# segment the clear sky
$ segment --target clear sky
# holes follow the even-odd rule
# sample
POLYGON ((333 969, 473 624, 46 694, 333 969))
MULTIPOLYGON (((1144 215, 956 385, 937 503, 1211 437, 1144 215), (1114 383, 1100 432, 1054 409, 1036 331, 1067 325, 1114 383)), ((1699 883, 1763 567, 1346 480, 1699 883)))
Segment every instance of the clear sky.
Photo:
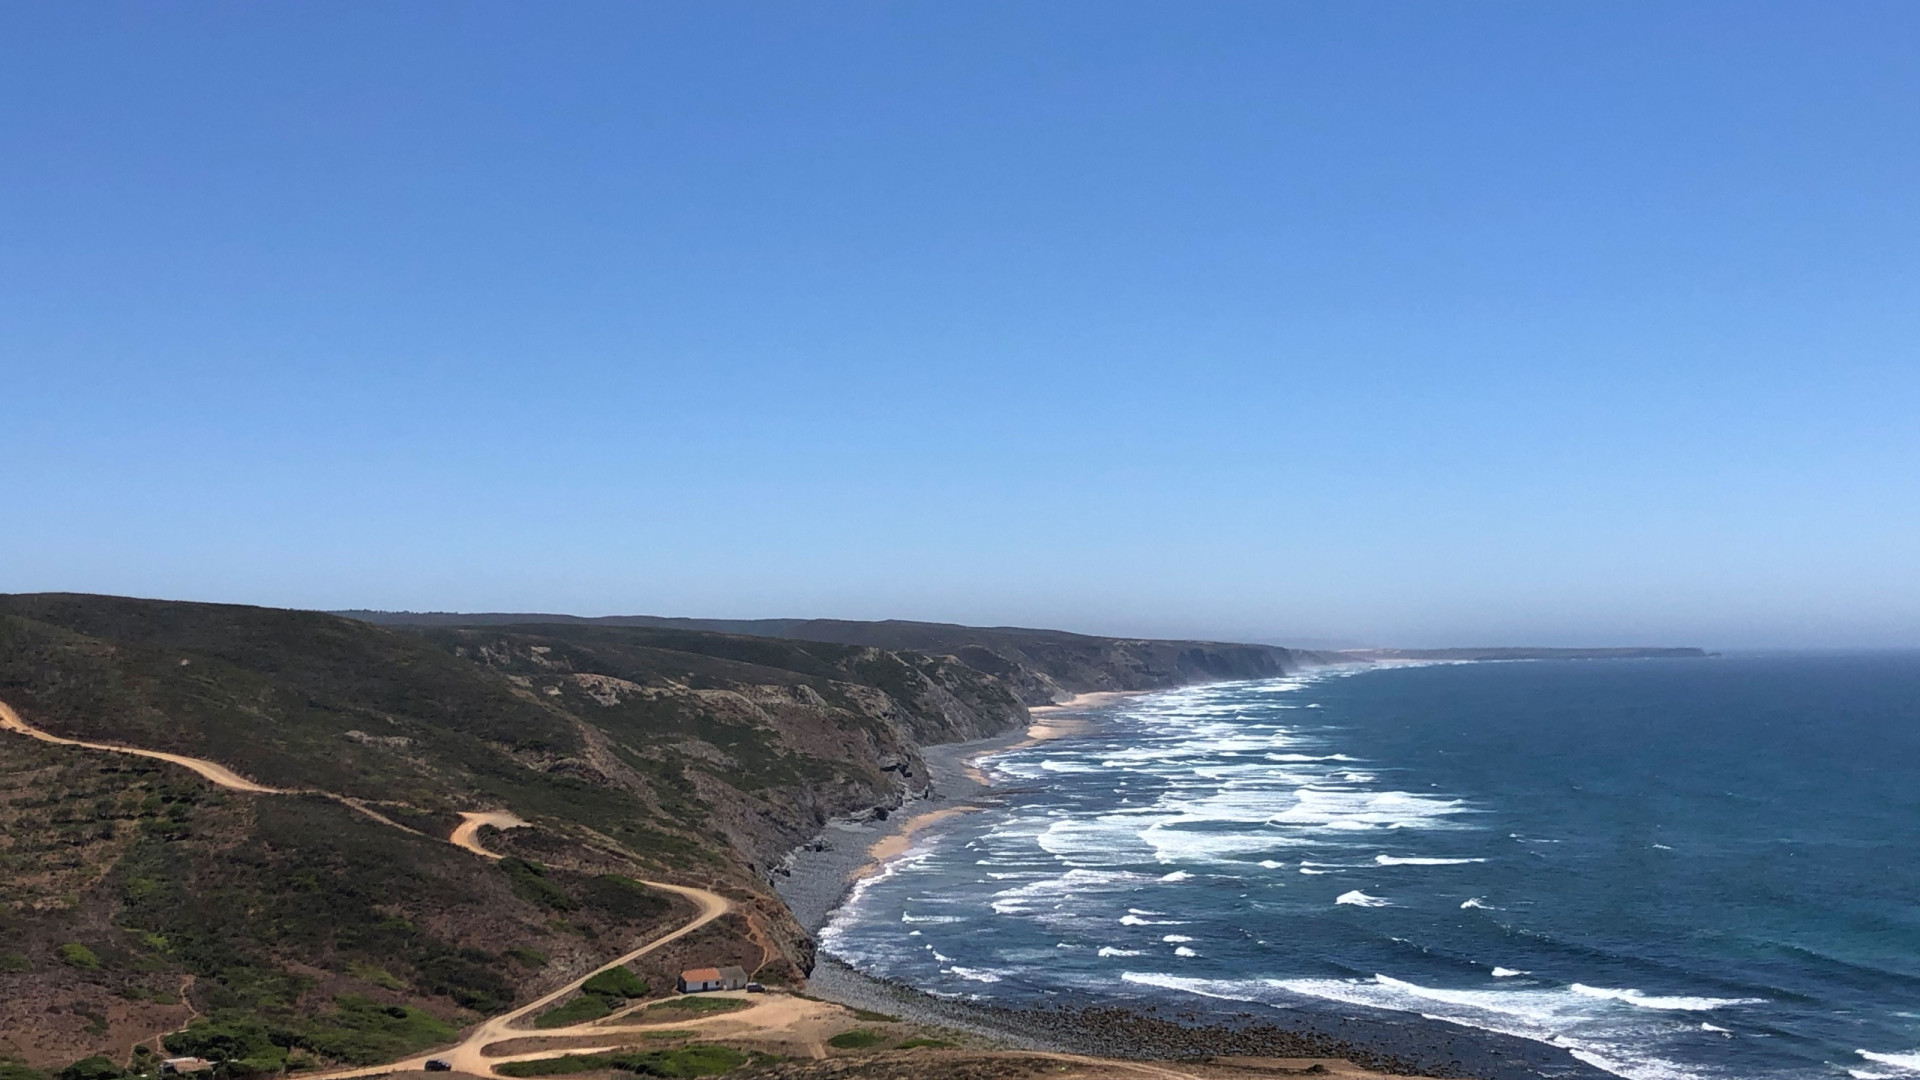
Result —
POLYGON ((296 606, 926 619, 1055 626, 1099 632, 1408 644, 1920 645, 1920 3, 1896 2, 1096 3, 37 3, 0 4, 0 591, 63 589, 296 606))

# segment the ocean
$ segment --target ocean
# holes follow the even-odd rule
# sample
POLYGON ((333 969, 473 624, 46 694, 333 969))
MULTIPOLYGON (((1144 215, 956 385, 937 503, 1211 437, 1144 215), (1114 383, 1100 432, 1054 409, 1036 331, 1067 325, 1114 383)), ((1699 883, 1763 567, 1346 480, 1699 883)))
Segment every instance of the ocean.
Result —
POLYGON ((1510 662, 1324 669, 1289 678, 1182 689, 1133 698, 1094 713, 1086 733, 1000 753, 982 763, 1004 792, 1003 805, 941 821, 850 896, 821 933, 822 948, 862 970, 937 994, 1014 1005, 1094 999, 1292 1018, 1359 1016, 1519 1037, 1547 1050, 1525 1075, 1616 1075, 1634 1080, 1761 1080, 1778 1077, 1920 1078, 1920 653, 1855 655, 1743 655, 1696 659, 1510 662))

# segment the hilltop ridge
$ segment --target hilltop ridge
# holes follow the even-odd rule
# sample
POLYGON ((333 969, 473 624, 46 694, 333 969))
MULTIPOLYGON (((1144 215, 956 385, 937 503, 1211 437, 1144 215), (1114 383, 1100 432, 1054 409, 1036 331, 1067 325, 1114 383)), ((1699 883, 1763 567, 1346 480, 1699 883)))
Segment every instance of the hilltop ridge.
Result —
POLYGON ((0 700, 51 741, 0 736, 0 1053, 43 1069, 101 1052, 124 1062, 142 1042, 222 1055, 232 1076, 395 1060, 559 988, 690 916, 684 898, 643 887, 647 880, 710 890, 728 910, 632 965, 639 984, 666 988, 679 967, 737 965, 768 984, 797 985, 814 967, 813 942, 769 883, 789 854, 838 817, 882 817, 931 793, 923 747, 999 735, 1027 725, 1030 709, 1077 694, 1273 676, 1361 656, 1263 645, 1098 637, 1046 630, 933 623, 315 612, 73 594, 0 595, 0 700))
POLYGON ((581 625, 675 630, 850 645, 949 656, 1003 681, 1027 705, 1046 705, 1083 693, 1162 689, 1195 683, 1276 676, 1303 666, 1347 661, 1338 653, 1270 645, 1192 640, 1107 637, 1024 627, 983 627, 901 620, 771 619, 725 620, 635 615, 591 617, 532 613, 424 613, 357 610, 332 613, 387 626, 424 628, 514 625, 581 625))
POLYGON ((189 1022, 223 1032, 283 1032, 259 1051, 279 1063, 295 1050, 322 1061, 376 1061, 557 985, 675 917, 676 902, 632 884, 642 877, 698 883, 732 898, 736 911, 640 965, 644 981, 670 987, 675 964, 734 963, 770 982, 795 982, 812 966, 812 944, 765 881, 769 867, 837 815, 885 812, 927 788, 919 745, 990 735, 1025 724, 1027 709, 1000 681, 948 658, 862 647, 620 627, 564 626, 400 629, 311 612, 64 594, 0 596, 0 699, 50 735, 204 758, 273 794, 220 789, 185 768, 7 735, 0 751, 0 1054, 55 1067, 94 1051, 125 1060, 133 1045, 189 1022), (532 826, 482 834, 506 859, 489 867, 444 842, 463 813, 508 811, 532 826))

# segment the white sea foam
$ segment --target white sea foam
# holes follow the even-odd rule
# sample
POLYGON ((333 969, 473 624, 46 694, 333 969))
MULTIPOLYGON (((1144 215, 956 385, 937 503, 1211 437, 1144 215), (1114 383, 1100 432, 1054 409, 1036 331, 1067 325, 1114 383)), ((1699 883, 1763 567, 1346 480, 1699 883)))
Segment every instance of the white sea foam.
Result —
POLYGON ((1390 906, 1390 901, 1380 898, 1371 896, 1359 890, 1354 890, 1343 894, 1336 898, 1336 904, 1366 907, 1379 907, 1390 906))
POLYGON ((1482 898, 1475 897, 1467 900, 1460 904, 1460 909, 1470 909, 1493 910, 1482 898))
POLYGON ((1261 867, 1269 869, 1276 869, 1284 867, 1286 865, 1278 860, 1262 860, 1259 864, 1261 867))
POLYGON ((1268 818, 1274 824, 1312 828, 1357 830, 1381 827, 1418 828, 1444 828, 1453 826, 1448 818, 1472 812, 1461 800, 1400 791, 1381 792, 1303 788, 1293 792, 1294 804, 1268 818))
POLYGON ((1111 946, 1104 946, 1098 950, 1097 955, 1101 957, 1126 957, 1143 955, 1141 950, 1124 949, 1111 946))
POLYGON ((1192 949, 1185 946, 1180 946, 1175 949, 1175 955, 1183 957, 1193 957, 1199 955, 1192 949))
POLYGON ((1192 937, 1178 934, 1168 934, 1163 936, 1162 941, 1169 943, 1182 943, 1194 940, 1192 937))
POLYGON ((1124 972, 1121 977, 1126 982, 1182 991, 1198 995, 1226 1000, 1249 1001, 1261 1000, 1258 995, 1238 991, 1244 981, 1228 980, 1213 980, 1154 973, 1124 972))
POLYGON ((941 970, 945 973, 952 974, 961 978, 986 983, 1000 982, 1005 973, 987 969, 963 967, 957 965, 941 970))
POLYGON ((1764 999, 1744 998, 1718 998, 1683 996, 1646 996, 1636 989, 1620 989, 1590 986, 1575 982, 1569 986, 1570 991, 1584 996, 1622 1001, 1640 1008, 1663 1010, 1704 1011, 1734 1005, 1763 1003, 1764 999))
POLYGON ((1322 875, 1337 872, 1333 871, 1316 869, 1303 865, 1299 868, 1299 872, 1306 875, 1322 875))
POLYGON ((847 929, 856 919, 862 902, 867 894, 874 886, 899 874, 904 868, 927 859, 933 850, 929 847, 911 850, 904 856, 884 863, 878 873, 868 875, 857 880, 848 892, 844 900, 830 913, 826 924, 819 933, 819 946, 824 951, 838 955, 847 929))
POLYGON ((1487 859, 1470 857, 1452 858, 1401 857, 1380 854, 1375 857, 1376 864, 1384 866, 1430 866, 1459 865, 1475 863, 1484 863, 1487 859))
MULTIPOLYGON (((1881 1065, 1891 1066, 1903 1070, 1910 1074, 1920 1074, 1920 1049, 1903 1053, 1882 1053, 1858 1049, 1854 1052, 1861 1057, 1881 1065)), ((1853 1075, 1860 1076, 1859 1072, 1853 1075)))
POLYGON ((942 915, 928 916, 914 915, 910 913, 902 913, 900 921, 904 923, 916 923, 947 924, 964 922, 968 921, 967 917, 942 915))
MULTIPOLYGON (((1563 1048, 1581 1061, 1630 1080, 1699 1080, 1706 1075, 1659 1056, 1655 1051, 1659 1042, 1684 1030, 1632 1009, 1621 1015, 1615 1002, 1555 989, 1456 990, 1428 987, 1378 974, 1371 980, 1269 980, 1266 985, 1297 994, 1345 1003, 1417 1013, 1428 1018, 1547 1043, 1563 1048)), ((1257 992, 1245 999, 1265 1000, 1257 992)))
POLYGON ((1175 882, 1189 880, 1194 876, 1186 871, 1174 871, 1162 876, 1159 880, 1166 882, 1175 882))
POLYGON ((1068 900, 1083 894, 1135 887, 1150 879, 1129 872, 1082 869, 1073 869, 1062 875, 1029 882, 1002 890, 993 895, 989 905, 997 915, 1014 915, 1057 909, 1068 900))

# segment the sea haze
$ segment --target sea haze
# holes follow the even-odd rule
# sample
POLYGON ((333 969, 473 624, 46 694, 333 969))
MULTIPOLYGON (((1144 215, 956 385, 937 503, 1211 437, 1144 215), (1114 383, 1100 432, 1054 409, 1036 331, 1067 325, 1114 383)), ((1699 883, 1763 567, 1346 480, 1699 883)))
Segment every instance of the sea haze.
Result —
POLYGON ((1920 1077, 1920 654, 1744 656, 1691 660, 1455 664, 1365 669, 1157 693, 1100 712, 1088 734, 1003 753, 986 764, 1011 793, 1004 806, 952 819, 856 891, 822 934, 824 948, 862 969, 936 992, 1015 1004, 1083 995, 1321 1014, 1424 1017, 1550 1044, 1603 1071, 1630 1078, 1920 1077))

